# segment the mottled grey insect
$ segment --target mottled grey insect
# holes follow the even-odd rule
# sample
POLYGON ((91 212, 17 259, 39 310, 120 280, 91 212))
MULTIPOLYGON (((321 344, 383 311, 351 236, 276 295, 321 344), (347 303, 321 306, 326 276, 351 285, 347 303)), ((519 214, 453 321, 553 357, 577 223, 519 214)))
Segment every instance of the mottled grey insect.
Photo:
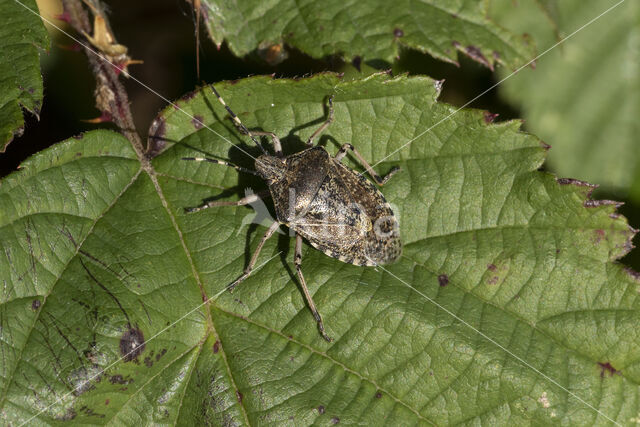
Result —
MULTIPOLYGON (((400 256, 402 247, 399 235, 398 222, 391 208, 378 188, 361 175, 341 163, 349 149, 379 185, 383 185, 399 168, 394 168, 383 179, 378 175, 354 147, 348 143, 344 144, 335 156, 331 157, 324 148, 313 144, 314 139, 332 123, 334 116, 332 97, 328 101, 329 110, 327 119, 311 136, 306 143, 309 149, 284 157, 279 139, 273 132, 249 131, 235 114, 226 104, 215 88, 211 86, 213 92, 232 118, 241 133, 249 136, 264 153, 255 160, 255 171, 216 159, 199 157, 185 157, 184 160, 205 161, 232 167, 241 172, 256 175, 265 180, 274 203, 277 220, 268 229, 259 243, 242 275, 227 287, 231 290, 250 275, 265 242, 282 223, 296 234, 295 257, 295 267, 307 302, 318 325, 319 331, 328 342, 332 340, 325 332, 322 319, 316 308, 308 289, 301 268, 303 238, 320 251, 343 262, 363 266, 372 266, 393 262, 400 256), (258 139, 259 135, 272 138, 275 155, 270 155, 258 139)), ((216 206, 240 206, 255 202, 261 194, 253 194, 236 201, 209 201, 198 207, 185 209, 188 213, 216 206)))

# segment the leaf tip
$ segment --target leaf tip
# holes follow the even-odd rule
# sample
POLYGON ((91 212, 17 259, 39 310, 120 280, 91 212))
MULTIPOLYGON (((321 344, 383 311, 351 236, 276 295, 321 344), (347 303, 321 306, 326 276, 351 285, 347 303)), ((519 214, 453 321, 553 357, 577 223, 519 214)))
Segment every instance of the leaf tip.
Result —
POLYGON ((483 113, 483 117, 486 124, 490 124, 494 122, 494 120, 500 115, 497 113, 492 113, 488 111, 485 110, 483 113))
MULTIPOLYGON (((638 272, 634 270, 630 267, 625 267, 624 270, 633 280, 639 283, 640 283, 640 272, 638 272)), ((640 289, 638 291, 640 294, 640 289)))
POLYGON ((437 99, 441 93, 443 86, 445 82, 445 79, 440 79, 442 80, 434 80, 433 83, 436 93, 435 99, 436 98, 437 99))
MULTIPOLYGON (((494 64, 487 59, 483 53, 481 49, 474 45, 469 45, 463 48, 462 44, 457 41, 453 41, 452 44, 456 49, 464 54, 473 60, 487 67, 492 71, 494 71, 494 64)), ((494 58, 496 52, 494 50, 494 58)))

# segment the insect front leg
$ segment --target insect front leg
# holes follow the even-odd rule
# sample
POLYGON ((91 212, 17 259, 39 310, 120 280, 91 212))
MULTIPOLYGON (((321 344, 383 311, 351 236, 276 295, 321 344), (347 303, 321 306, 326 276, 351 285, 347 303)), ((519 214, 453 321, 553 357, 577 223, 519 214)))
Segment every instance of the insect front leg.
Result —
POLYGON ((277 157, 282 158, 283 154, 280 140, 275 133, 271 132, 257 131, 252 131, 253 134, 257 136, 267 136, 271 137, 273 144, 275 153, 277 157))
POLYGON ((313 146, 313 142, 316 137, 321 133, 332 123, 334 119, 333 96, 333 95, 329 97, 328 104, 328 117, 326 121, 312 134, 306 142, 307 146, 313 146))
POLYGON ((192 207, 184 209, 186 213, 192 213, 200 211, 209 208, 213 207, 226 206, 241 206, 249 204, 254 202, 262 198, 266 197, 270 195, 268 191, 262 191, 258 193, 251 194, 236 201, 212 201, 206 202, 201 205, 197 207, 192 207))
POLYGON ((232 292, 236 286, 246 279, 250 275, 264 244, 273 234, 277 229, 281 223, 274 222, 268 229, 263 236, 256 249, 253 254, 251 259, 243 274, 237 279, 227 287, 230 292, 232 292))
POLYGON ((330 342, 333 340, 325 332, 323 321, 315 305, 307 287, 301 268, 302 256, 302 237, 300 234, 296 234, 295 256, 294 261, 298 277, 300 281, 303 292, 308 305, 317 323, 320 332, 322 336, 326 341, 330 342))
POLYGON ((340 161, 345 157, 347 150, 351 150, 358 160, 365 168, 371 177, 375 180, 378 185, 383 185, 396 173, 401 169, 399 167, 395 167, 384 177, 380 177, 362 156, 355 148, 352 144, 348 143, 343 144, 341 148, 335 157, 335 160, 340 161))

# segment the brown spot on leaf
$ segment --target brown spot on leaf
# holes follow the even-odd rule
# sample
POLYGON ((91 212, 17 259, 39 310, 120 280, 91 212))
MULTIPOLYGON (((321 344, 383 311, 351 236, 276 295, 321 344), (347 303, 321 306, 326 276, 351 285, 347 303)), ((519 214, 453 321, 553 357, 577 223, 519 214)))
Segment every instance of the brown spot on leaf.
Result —
POLYGON ((156 361, 158 361, 165 355, 167 351, 166 349, 162 349, 162 350, 158 352, 158 353, 155 357, 156 361))
POLYGON ((61 415, 56 417, 57 420, 62 421, 69 421, 74 419, 77 415, 77 414, 74 408, 68 408, 65 413, 61 415))
POLYGON ((499 277, 497 276, 495 276, 491 278, 487 281, 488 284, 493 285, 499 282, 499 277))
POLYGON ((380 399, 382 397, 382 393, 379 391, 375 394, 375 398, 380 399))
POLYGON ((236 393, 237 399, 240 404, 242 404, 243 399, 243 395, 240 391, 236 391, 236 393))
POLYGON ((595 244, 599 244, 605 236, 605 234, 604 230, 600 229, 595 229, 597 230, 594 230, 595 235, 594 242, 595 244))
POLYGON ((33 299, 31 307, 33 311, 38 310, 41 306, 41 301, 38 299, 33 299))
POLYGON ((325 407, 323 405, 319 405, 317 409, 319 414, 321 414, 321 415, 325 413, 325 407))
POLYGON ((338 424, 340 421, 341 420, 337 417, 335 416, 331 418, 332 425, 333 424, 338 424))
POLYGON ((88 406, 85 405, 81 407, 80 410, 82 412, 87 416, 101 418, 105 418, 105 416, 104 414, 96 413, 93 409, 88 407, 88 406))
POLYGON ((146 153, 149 158, 153 158, 160 154, 166 145, 166 141, 164 138, 166 134, 166 120, 162 117, 158 117, 152 121, 148 134, 147 147, 147 151, 146 153))
POLYGON ((143 333, 139 328, 130 327, 122 336, 119 343, 120 353, 124 361, 127 362, 135 360, 145 349, 145 342, 143 333))
POLYGON ((111 400, 107 399, 105 401, 105 405, 109 405, 110 401, 111 400))
POLYGON ((404 32, 403 30, 399 28, 395 28, 393 31, 393 33, 394 37, 399 38, 404 36, 404 32))
POLYGON ((598 364, 601 369, 601 377, 604 378, 606 372, 609 376, 610 377, 620 372, 614 368, 610 363, 611 362, 607 362, 601 363, 603 362, 598 362, 598 364))
POLYGON ((496 272, 497 268, 495 264, 488 264, 487 267, 488 270, 496 272))
POLYGON ((144 362, 145 365, 149 368, 151 368, 153 366, 153 362, 151 358, 152 357, 145 357, 144 362))
POLYGON ((220 343, 219 339, 218 341, 217 339, 213 345, 213 353, 216 354, 219 352, 220 343))
POLYGON ((443 287, 448 285, 449 281, 449 279, 447 275, 446 274, 442 274, 438 276, 438 281, 440 286, 443 287))
POLYGON ((109 378, 109 382, 112 384, 129 384, 129 382, 133 382, 129 379, 125 379, 122 375, 118 374, 114 375, 113 375, 109 378))
POLYGON ((196 130, 200 129, 204 126, 203 117, 199 115, 194 115, 193 119, 191 121, 192 124, 196 130))

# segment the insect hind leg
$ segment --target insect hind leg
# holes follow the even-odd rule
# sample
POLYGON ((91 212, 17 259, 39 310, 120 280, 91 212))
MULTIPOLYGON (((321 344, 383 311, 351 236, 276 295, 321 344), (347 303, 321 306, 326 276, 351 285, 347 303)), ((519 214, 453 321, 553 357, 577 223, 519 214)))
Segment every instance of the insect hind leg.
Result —
POLYGON ((309 292, 301 269, 302 255, 302 237, 300 234, 296 234, 295 256, 294 261, 296 270, 306 301, 317 323, 319 331, 323 338, 328 342, 332 342, 332 338, 326 334, 322 318, 317 309, 309 292))
POLYGON ((251 194, 236 201, 212 201, 206 202, 199 206, 186 208, 184 209, 186 213, 192 213, 201 211, 205 209, 213 207, 228 206, 241 206, 245 205, 250 204, 268 195, 268 191, 264 191, 255 194, 251 194))
POLYGON ((261 239, 248 265, 245 269, 242 275, 227 287, 227 288, 231 293, 236 286, 246 279, 251 273, 254 267, 260 253, 265 243, 273 234, 277 229, 279 227, 280 223, 276 221, 270 226, 261 239))
POLYGON ((307 146, 313 146, 313 142, 315 138, 327 128, 334 120, 334 113, 333 100, 334 96, 333 95, 328 98, 328 115, 327 119, 309 138, 306 142, 307 146))

